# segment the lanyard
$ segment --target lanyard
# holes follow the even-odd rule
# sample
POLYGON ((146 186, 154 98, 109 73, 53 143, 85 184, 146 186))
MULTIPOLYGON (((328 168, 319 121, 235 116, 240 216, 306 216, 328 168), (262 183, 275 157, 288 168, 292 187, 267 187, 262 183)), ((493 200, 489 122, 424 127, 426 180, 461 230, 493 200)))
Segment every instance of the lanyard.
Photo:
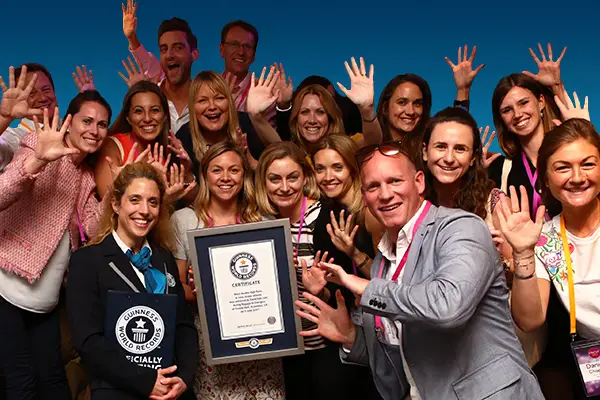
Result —
POLYGON ((542 203, 541 197, 537 190, 536 186, 538 175, 537 168, 534 174, 532 174, 530 166, 526 156, 524 152, 522 152, 522 158, 528 177, 528 178, 533 190, 533 204, 532 215, 536 214, 537 210, 542 203))
POLYGON ((304 196, 302 202, 301 210, 301 214, 299 224, 299 229, 297 239, 297 246, 299 246, 302 232, 305 219, 306 205, 307 198, 308 197, 304 196))
POLYGON ((85 245, 87 242, 84 232, 81 222, 79 213, 76 207, 76 213, 78 225, 78 228, 82 245, 85 245))
POLYGON ((573 340, 576 335, 576 314, 575 297, 573 276, 572 261, 571 253, 568 241, 567 236, 564 218, 564 214, 561 214, 560 219, 560 228, 562 240, 563 250, 564 255, 566 260, 567 268, 567 273, 569 293, 570 322, 570 332, 573 340))
POLYGON ((240 110, 240 108, 244 103, 247 97, 252 83, 251 80, 251 75, 252 74, 248 73, 250 75, 250 79, 248 84, 241 94, 240 96, 239 96, 235 99, 236 109, 240 110))
MULTIPOLYGON (((397 281, 398 278, 407 261, 409 252, 412 244, 413 240, 411 240, 405 252, 392 277, 391 281, 397 281)), ((413 228, 412 235, 413 239, 418 229, 423 221, 427 215, 431 206, 431 202, 426 201, 425 207, 421 214, 418 218, 413 228)), ((382 255, 378 276, 378 278, 382 278, 384 265, 385 265, 385 259, 382 255)), ((382 325, 380 316, 375 316, 375 321, 376 329, 381 329, 382 325)))

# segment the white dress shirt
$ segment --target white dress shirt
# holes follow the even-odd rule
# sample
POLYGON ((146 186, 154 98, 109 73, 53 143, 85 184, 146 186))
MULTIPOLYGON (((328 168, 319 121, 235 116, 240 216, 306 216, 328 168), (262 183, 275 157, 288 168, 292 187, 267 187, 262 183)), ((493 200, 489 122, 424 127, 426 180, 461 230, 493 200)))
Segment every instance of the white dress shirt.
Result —
MULTIPOLYGON (((397 260, 401 260, 413 239, 413 230, 417 221, 424 210, 427 202, 424 201, 417 212, 399 232, 396 242, 392 243, 389 239, 386 231, 378 246, 379 250, 390 266, 385 273, 384 278, 391 280, 398 264, 397 260)), ((405 358, 402 346, 402 324, 398 321, 392 321, 387 318, 382 317, 381 321, 384 328, 384 334, 385 340, 391 344, 397 344, 400 350, 403 366, 410 388, 408 399, 415 400, 422 400, 405 358)), ((398 276, 397 283, 401 285, 404 272, 404 267, 398 276)))

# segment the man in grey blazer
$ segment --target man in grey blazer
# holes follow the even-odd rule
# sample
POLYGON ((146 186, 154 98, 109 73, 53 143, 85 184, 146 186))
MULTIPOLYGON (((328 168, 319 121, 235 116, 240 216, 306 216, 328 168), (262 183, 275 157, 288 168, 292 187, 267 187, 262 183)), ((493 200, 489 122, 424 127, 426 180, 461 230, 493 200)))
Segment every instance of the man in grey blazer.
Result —
POLYGON ((354 311, 351 321, 341 296, 337 294, 338 308, 334 309, 310 294, 304 294, 315 306, 298 302, 298 314, 318 324, 317 330, 301 333, 306 337, 317 333, 342 344, 341 361, 370 366, 377 388, 384 399, 453 399, 468 400, 491 399, 544 399, 536 378, 528 366, 513 327, 508 301, 508 291, 499 258, 486 224, 477 216, 460 210, 434 206, 424 199, 425 181, 423 172, 416 169, 399 142, 389 142, 364 148, 357 155, 362 181, 363 197, 370 210, 387 229, 379 245, 379 252, 372 264, 370 281, 347 273, 338 265, 321 263, 317 266, 329 272, 328 278, 346 287, 360 299, 360 309, 354 311))

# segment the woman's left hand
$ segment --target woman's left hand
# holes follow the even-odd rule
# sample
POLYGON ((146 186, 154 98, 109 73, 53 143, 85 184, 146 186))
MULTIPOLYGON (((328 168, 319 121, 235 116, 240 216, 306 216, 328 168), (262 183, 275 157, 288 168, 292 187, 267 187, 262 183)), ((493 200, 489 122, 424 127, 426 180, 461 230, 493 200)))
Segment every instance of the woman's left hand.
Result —
POLYGON ((331 223, 327 224, 326 228, 335 247, 347 255, 352 258, 356 252, 356 248, 354 245, 355 237, 360 226, 352 224, 353 215, 349 214, 347 218, 344 218, 345 210, 342 210, 339 215, 339 223, 336 219, 332 210, 330 213, 331 223))

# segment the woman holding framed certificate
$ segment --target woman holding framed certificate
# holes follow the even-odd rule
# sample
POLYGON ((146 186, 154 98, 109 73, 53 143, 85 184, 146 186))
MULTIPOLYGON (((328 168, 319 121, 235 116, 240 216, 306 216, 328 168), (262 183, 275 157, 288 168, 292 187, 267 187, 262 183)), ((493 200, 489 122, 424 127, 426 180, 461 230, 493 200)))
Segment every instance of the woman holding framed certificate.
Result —
POLYGON ((172 232, 164 200, 166 188, 161 174, 150 165, 145 163, 133 163, 123 167, 108 192, 100 223, 99 234, 90 244, 74 253, 70 259, 67 293, 67 308, 74 345, 86 366, 91 383, 92 399, 157 399, 170 394, 174 398, 194 398, 191 388, 196 371, 198 358, 197 335, 178 275, 176 263, 171 253, 172 232))
MULTIPOLYGON (((186 291, 186 299, 190 304, 197 305, 196 294, 188 272, 192 258, 187 237, 187 231, 197 229, 257 222, 264 219, 259 213, 255 200, 252 173, 244 153, 234 142, 222 141, 208 148, 202 159, 199 181, 199 190, 193 206, 184 208, 175 212, 171 219, 176 234, 176 244, 174 254, 179 270, 179 275, 186 291)), ((200 361, 195 382, 195 390, 198 397, 204 399, 224 400, 251 399, 263 400, 270 399, 281 400, 285 398, 281 359, 259 360, 208 366, 205 345, 200 334, 200 361)), ((200 319, 195 315, 196 328, 201 331, 200 319)))
MULTIPOLYGON (((293 246, 299 264, 297 279, 299 292, 308 291, 327 301, 336 302, 334 294, 336 286, 326 281, 324 274, 317 269, 311 269, 314 262, 320 259, 318 252, 326 253, 351 272, 351 260, 334 246, 326 228, 331 219, 330 213, 332 209, 330 205, 319 200, 320 195, 313 169, 307 162, 304 152, 293 142, 282 142, 269 146, 261 155, 255 175, 257 201, 261 214, 290 219, 293 246)), ((304 344, 306 351, 304 355, 284 357, 283 364, 287 400, 302 399, 360 398, 370 399, 371 387, 369 369, 340 363, 338 352, 340 347, 319 336, 305 338, 304 344)), ((309 321, 302 319, 303 331, 312 329, 317 326, 309 321)))

